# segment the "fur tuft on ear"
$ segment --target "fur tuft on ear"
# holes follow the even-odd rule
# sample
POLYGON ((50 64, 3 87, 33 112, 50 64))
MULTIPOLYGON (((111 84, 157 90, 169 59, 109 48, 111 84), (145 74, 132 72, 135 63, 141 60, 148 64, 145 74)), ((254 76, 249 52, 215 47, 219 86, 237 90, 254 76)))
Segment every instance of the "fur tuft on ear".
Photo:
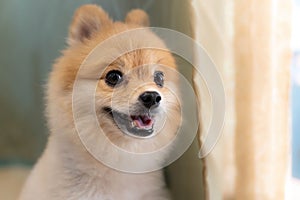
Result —
POLYGON ((69 30, 68 45, 72 45, 79 42, 84 42, 84 40, 91 38, 94 33, 100 31, 102 27, 112 23, 112 21, 109 17, 107 13, 100 7, 96 5, 88 4, 90 5, 84 5, 77 9, 73 17, 73 20, 70 26, 69 30))
POLYGON ((137 9, 133 9, 135 10, 131 10, 127 15, 125 19, 125 22, 129 24, 135 24, 140 26, 144 26, 145 27, 150 25, 149 18, 147 14, 147 12, 146 14, 143 10, 137 9))

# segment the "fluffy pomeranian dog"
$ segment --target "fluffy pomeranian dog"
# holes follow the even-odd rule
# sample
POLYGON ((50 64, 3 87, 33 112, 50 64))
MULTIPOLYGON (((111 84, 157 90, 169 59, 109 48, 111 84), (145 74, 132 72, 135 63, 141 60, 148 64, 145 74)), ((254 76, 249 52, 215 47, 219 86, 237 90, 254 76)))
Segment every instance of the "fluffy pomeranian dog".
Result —
MULTIPOLYGON (((111 49, 101 49, 102 52, 108 52, 112 49, 125 49, 129 46, 136 46, 154 43, 163 49, 136 49, 123 54, 112 62, 103 64, 101 55, 95 57, 98 62, 90 62, 86 59, 96 46, 109 38, 124 32, 149 25, 148 15, 143 11, 136 9, 128 13, 124 22, 113 22, 101 7, 94 5, 84 5, 76 11, 69 29, 68 46, 56 62, 51 73, 47 87, 47 106, 46 111, 50 132, 46 149, 32 171, 21 193, 20 200, 51 200, 55 199, 72 200, 84 199, 95 200, 149 200, 170 199, 164 180, 162 170, 150 170, 143 173, 129 173, 124 170, 114 169, 98 160, 97 156, 111 159, 121 166, 124 161, 119 158, 117 153, 107 150, 99 137, 99 129, 95 128, 90 121, 80 119, 92 115, 83 108, 76 113, 80 120, 74 120, 73 93, 76 80, 86 80, 77 82, 83 89, 89 80, 95 81, 95 70, 103 68, 103 72, 96 81, 95 100, 95 110, 97 121, 108 141, 118 148, 130 153, 145 154, 162 148, 173 140, 180 125, 180 106, 176 92, 170 90, 166 87, 168 83, 176 87, 178 86, 178 78, 172 71, 176 70, 175 60, 169 51, 161 50, 166 48, 162 40, 151 31, 145 31, 144 39, 133 36, 120 43, 114 43, 110 45, 111 49), (78 121, 85 129, 84 131, 89 141, 94 148, 92 153, 83 143, 75 126, 78 121), (86 66, 83 74, 78 75, 79 67, 86 61, 86 66)), ((142 165, 146 166, 152 162, 163 163, 169 153, 164 153, 149 157, 142 165)), ((81 106, 86 104, 85 90, 81 89, 79 93, 77 104, 81 106)), ((133 167, 140 164, 138 160, 131 163, 133 167)))

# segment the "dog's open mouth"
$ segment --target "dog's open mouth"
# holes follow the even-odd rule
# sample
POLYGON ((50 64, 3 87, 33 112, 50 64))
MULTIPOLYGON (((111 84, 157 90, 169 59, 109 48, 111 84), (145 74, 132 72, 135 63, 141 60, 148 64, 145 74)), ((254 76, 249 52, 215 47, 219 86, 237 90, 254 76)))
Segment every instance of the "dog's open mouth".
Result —
POLYGON ((107 113, 112 117, 112 119, 117 126, 127 134, 131 136, 138 137, 143 137, 143 138, 151 136, 153 134, 154 130, 153 131, 154 120, 150 113, 137 114, 133 115, 129 115, 113 110, 109 107, 105 107, 103 110, 107 113))

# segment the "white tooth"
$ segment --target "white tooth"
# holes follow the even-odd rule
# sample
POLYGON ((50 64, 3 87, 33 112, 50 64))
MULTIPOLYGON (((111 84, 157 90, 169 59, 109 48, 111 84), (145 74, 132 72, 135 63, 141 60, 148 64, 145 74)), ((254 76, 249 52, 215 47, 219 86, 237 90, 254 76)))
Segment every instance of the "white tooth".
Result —
POLYGON ((134 121, 132 121, 131 124, 132 127, 134 127, 134 121))
POLYGON ((135 126, 139 126, 138 125, 136 121, 135 119, 133 122, 134 127, 135 126))

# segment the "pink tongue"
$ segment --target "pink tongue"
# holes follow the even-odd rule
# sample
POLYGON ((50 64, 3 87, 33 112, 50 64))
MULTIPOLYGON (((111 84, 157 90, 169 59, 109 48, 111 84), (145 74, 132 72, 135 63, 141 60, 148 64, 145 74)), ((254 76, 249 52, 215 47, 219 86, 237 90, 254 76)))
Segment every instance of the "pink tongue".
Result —
POLYGON ((143 124, 147 126, 151 124, 152 121, 150 117, 146 116, 142 116, 140 117, 143 123, 143 124))
POLYGON ((139 125, 137 126, 141 128, 150 126, 151 124, 152 126, 152 120, 149 116, 145 115, 143 116, 132 116, 133 121, 137 123, 135 124, 139 125))

